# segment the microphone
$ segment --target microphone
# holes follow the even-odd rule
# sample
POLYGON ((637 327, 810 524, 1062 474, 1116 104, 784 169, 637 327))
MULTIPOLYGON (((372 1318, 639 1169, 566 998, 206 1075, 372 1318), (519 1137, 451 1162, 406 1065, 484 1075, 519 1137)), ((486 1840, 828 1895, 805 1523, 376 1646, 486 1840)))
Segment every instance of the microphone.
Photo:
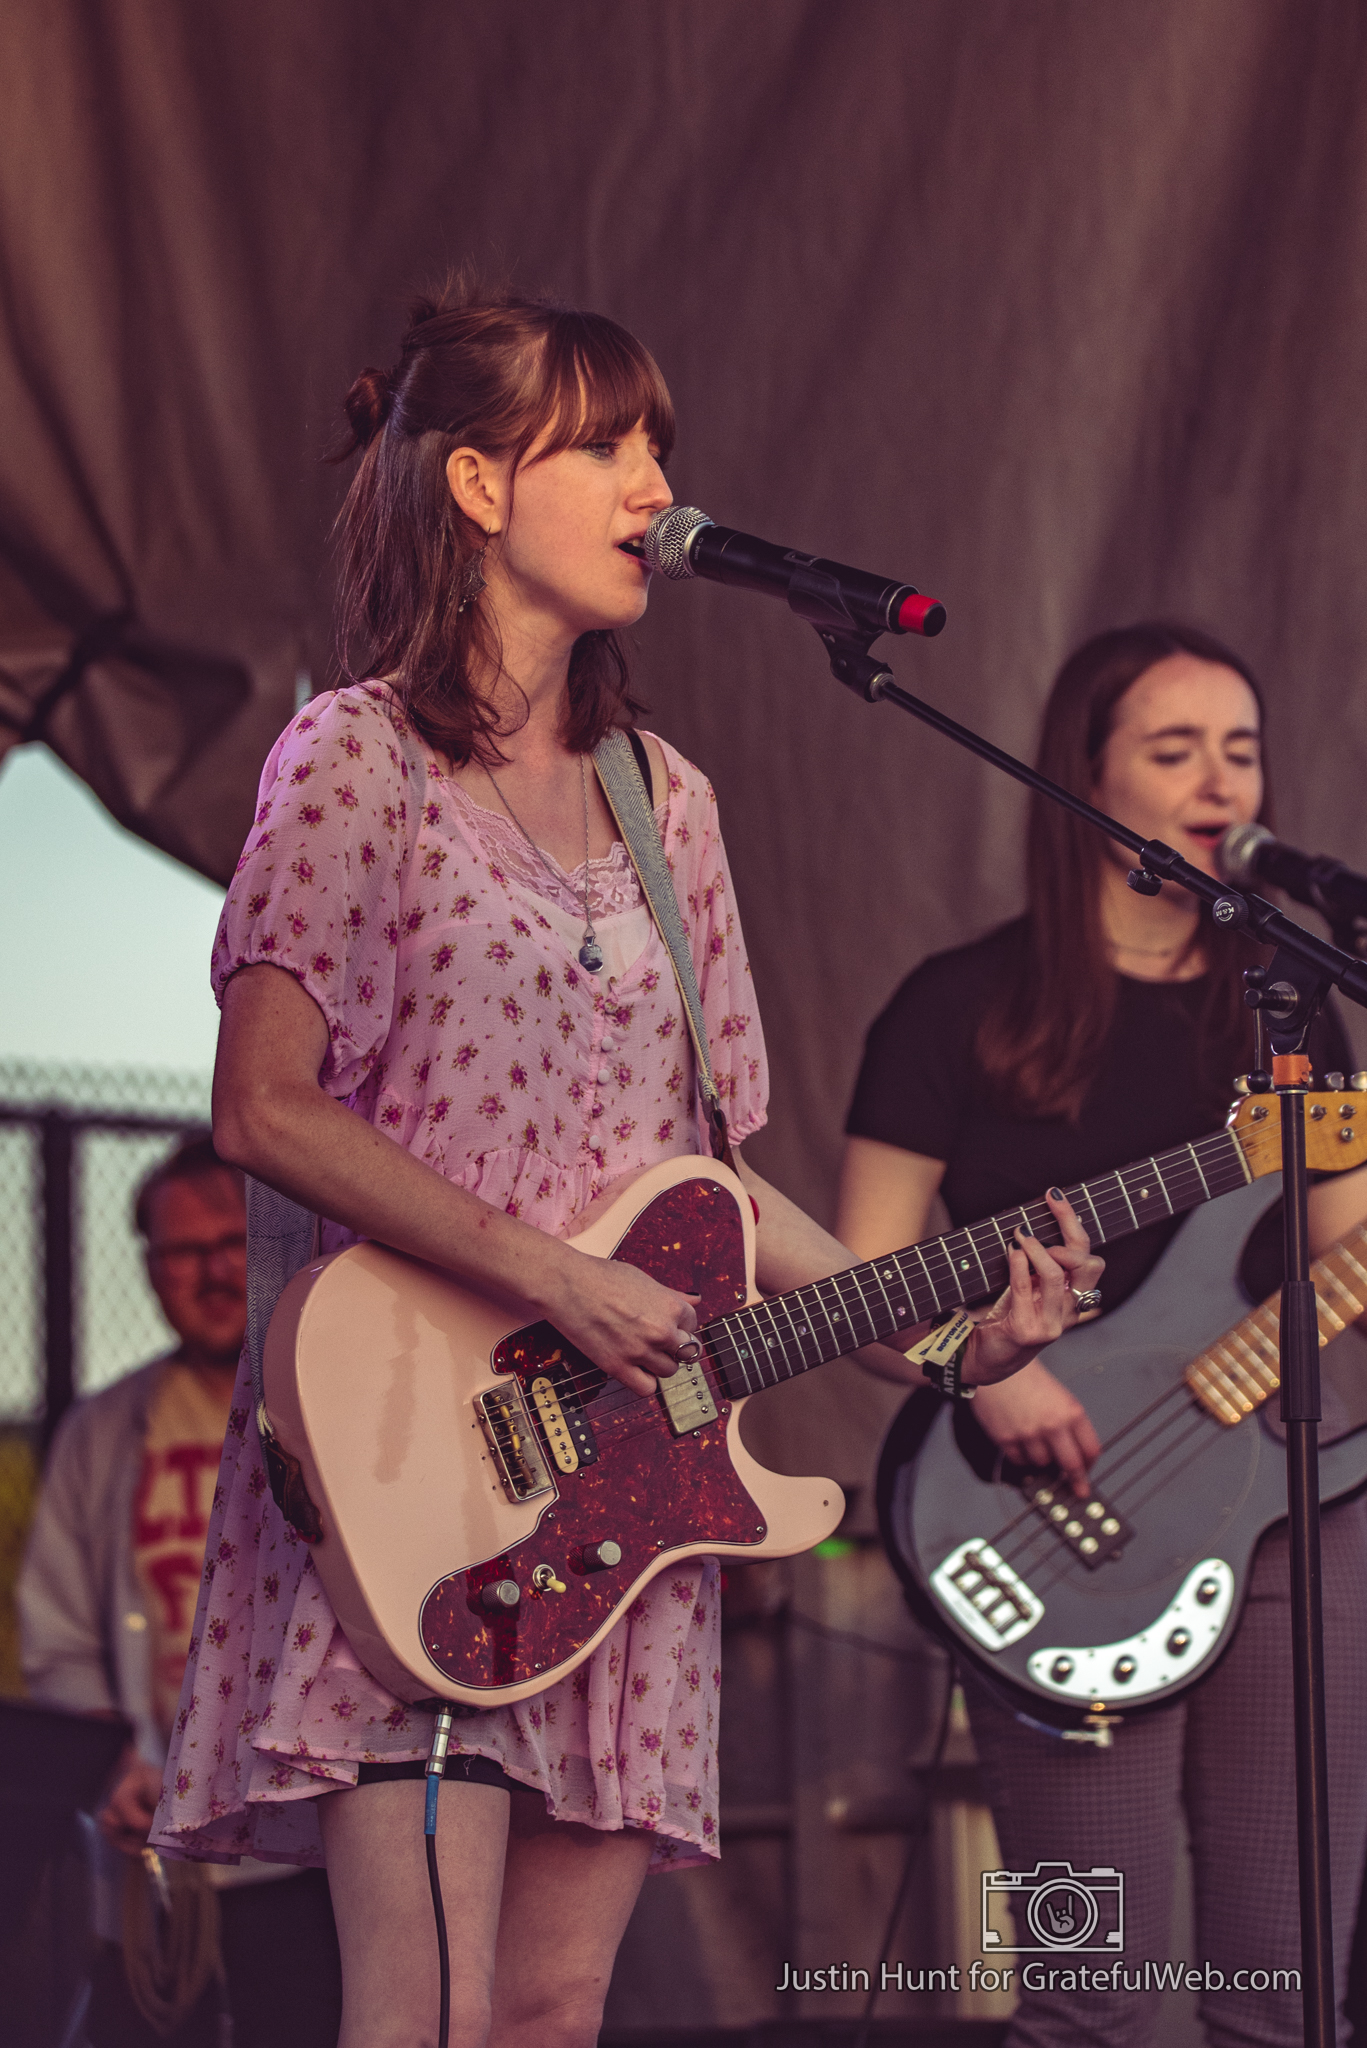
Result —
POLYGON ((630 546, 655 571, 674 581, 698 577, 777 596, 821 632, 858 633, 868 639, 884 632, 937 635, 946 623, 945 607, 938 601, 921 595, 910 584, 789 549, 715 523, 696 507, 672 506, 654 516, 640 543, 630 546))
POLYGON ((1230 826, 1218 844, 1217 865, 1224 880, 1243 887, 1261 881, 1284 889, 1291 897, 1319 911, 1333 925, 1349 925, 1354 918, 1367 918, 1367 879, 1330 856, 1309 856, 1277 840, 1267 827, 1256 822, 1230 826))

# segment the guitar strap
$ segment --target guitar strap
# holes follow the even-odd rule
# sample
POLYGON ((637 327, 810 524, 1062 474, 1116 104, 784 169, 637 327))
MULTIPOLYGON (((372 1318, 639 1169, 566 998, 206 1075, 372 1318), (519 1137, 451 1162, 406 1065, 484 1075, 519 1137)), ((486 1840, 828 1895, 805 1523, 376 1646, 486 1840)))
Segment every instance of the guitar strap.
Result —
POLYGON ((639 735, 612 729, 596 747, 593 757, 596 774, 639 878, 654 921, 670 953, 693 1044, 699 1089, 710 1130, 713 1156, 736 1170, 720 1096, 714 1079, 698 982, 671 872, 668 867, 650 799, 649 759, 639 735))
MULTIPOLYGON (((638 735, 613 729, 594 751, 594 767, 642 885, 652 916, 670 952, 693 1043, 700 1092, 710 1128, 714 1156, 735 1169, 721 1100, 713 1077, 697 979, 675 891, 650 802, 650 762, 638 735)), ((254 1407, 272 1492, 283 1513, 306 1541, 317 1541, 322 1527, 306 1491, 298 1461, 279 1446, 269 1426, 264 1403, 264 1344, 271 1317, 287 1282, 319 1253, 319 1219, 313 1212, 247 1174, 246 1183, 248 1254, 246 1339, 250 1362, 254 1407)))

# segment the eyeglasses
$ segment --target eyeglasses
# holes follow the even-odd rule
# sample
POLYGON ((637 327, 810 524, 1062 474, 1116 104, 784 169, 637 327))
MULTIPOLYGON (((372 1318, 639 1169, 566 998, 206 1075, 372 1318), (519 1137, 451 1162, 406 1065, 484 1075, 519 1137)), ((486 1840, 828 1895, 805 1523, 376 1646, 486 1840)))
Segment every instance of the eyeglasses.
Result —
POLYGON ((235 1232, 207 1242, 182 1241, 148 1247, 148 1258, 169 1272, 183 1277, 192 1274, 202 1265, 207 1265, 217 1257, 245 1263, 247 1240, 245 1232, 235 1232))

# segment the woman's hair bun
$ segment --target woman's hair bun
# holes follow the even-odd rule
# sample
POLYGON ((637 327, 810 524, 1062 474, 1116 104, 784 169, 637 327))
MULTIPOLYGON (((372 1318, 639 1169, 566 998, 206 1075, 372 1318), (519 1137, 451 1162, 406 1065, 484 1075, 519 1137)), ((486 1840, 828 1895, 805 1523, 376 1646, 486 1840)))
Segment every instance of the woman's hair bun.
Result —
POLYGON ((374 367, 363 370, 347 393, 344 402, 344 409, 352 430, 356 447, 364 447, 379 433, 389 415, 392 404, 393 394, 389 376, 374 367))

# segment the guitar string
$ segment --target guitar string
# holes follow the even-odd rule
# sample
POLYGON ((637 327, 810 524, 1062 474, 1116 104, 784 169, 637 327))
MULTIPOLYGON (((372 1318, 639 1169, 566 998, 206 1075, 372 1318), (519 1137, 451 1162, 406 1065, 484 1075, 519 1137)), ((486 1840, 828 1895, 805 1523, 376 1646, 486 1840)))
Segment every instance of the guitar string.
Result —
MULTIPOLYGON (((987 1285, 986 1294, 990 1295, 996 1281, 988 1280, 986 1264, 973 1236, 974 1231, 992 1228, 1000 1240, 1005 1241, 1005 1234, 999 1225, 1014 1215, 1023 1217, 1034 1226, 1033 1234, 1043 1243, 1050 1242, 1051 1225, 1054 1241, 1063 1242, 1048 1206, 1039 1202, 1004 1212, 937 1239, 910 1246, 876 1260, 865 1261, 836 1275, 828 1276, 785 1295, 748 1305, 702 1327, 698 1333, 705 1343, 707 1349, 715 1354, 717 1339, 725 1339, 736 1353, 734 1361, 746 1383, 746 1392, 755 1392, 795 1375, 791 1367, 767 1382, 760 1368, 771 1360, 762 1360, 752 1351, 750 1355, 759 1376, 759 1388, 749 1386, 749 1371, 742 1362, 743 1354, 737 1341, 723 1326, 742 1316, 753 1315, 755 1310, 768 1306, 772 1313, 776 1305, 782 1305, 811 1289, 816 1292, 819 1308, 827 1315, 825 1304, 820 1300, 820 1288, 833 1285, 837 1288, 837 1300, 843 1311, 852 1306, 839 1291, 842 1285, 853 1286, 859 1298, 858 1304, 870 1325, 871 1335, 864 1342, 880 1341, 878 1330, 863 1297, 863 1287, 856 1275, 869 1272, 885 1261, 889 1267, 897 1268, 897 1279, 915 1310, 917 1306, 910 1284, 900 1269, 900 1262, 916 1254, 938 1299, 944 1289, 944 1277, 953 1276, 954 1262, 948 1248, 953 1238, 967 1238, 987 1285), (939 1283, 930 1275, 929 1254, 943 1268, 939 1283)), ((1197 1184, 1188 1179, 1180 1211, 1173 1202, 1166 1185, 1167 1178, 1157 1166, 1156 1158, 1145 1162, 1135 1162, 1096 1179, 1097 1196, 1090 1192, 1091 1183, 1083 1183, 1065 1191, 1076 1210, 1079 1197, 1084 1197, 1103 1233, 1099 1241, 1102 1245, 1131 1232, 1136 1227, 1132 1219, 1128 1230, 1123 1227, 1126 1213, 1134 1220, 1135 1213, 1132 1200, 1124 1186, 1123 1176, 1131 1172, 1142 1172, 1145 1164, 1152 1167, 1163 1187, 1170 1214, 1184 1213, 1192 1204, 1185 1199, 1186 1194, 1197 1184), (1117 1184, 1118 1192, 1107 1195, 1103 1191, 1104 1184, 1112 1181, 1117 1184), (1101 1203, 1106 1211, 1104 1222, 1101 1203)), ((561 1378, 555 1387, 558 1393, 582 1393, 603 1377, 601 1369, 590 1365, 588 1371, 578 1370, 561 1378)), ((1204 1149, 1217 1148, 1223 1151, 1229 1144, 1229 1134, 1219 1133, 1179 1149, 1195 1155, 1204 1149)), ((794 1330, 792 1341, 798 1346, 799 1371, 806 1368, 801 1339, 794 1330)), ((783 1366, 790 1367, 781 1329, 779 1342, 783 1366)), ((1207 1188, 1206 1178, 1197 1164, 1197 1179, 1202 1190, 1207 1188)), ((1001 1252, 989 1250, 988 1255, 996 1263, 1005 1255, 1001 1252)), ((1175 1166, 1171 1171, 1174 1182, 1173 1194, 1178 1192, 1177 1179, 1178 1170, 1175 1166)), ((653 1400, 655 1395, 628 1396, 635 1401, 653 1400)), ((783 1305, 782 1312, 792 1321, 792 1310, 783 1305)), ((851 1323, 851 1334, 858 1340, 858 1331, 851 1323)), ((803 1309, 810 1321, 811 1309, 803 1309)), ((772 1344, 766 1343, 766 1350, 772 1350, 772 1344)), ((956 1291, 963 1292, 956 1282, 956 1291)), ((817 1363, 830 1361, 818 1358, 817 1363)), ((829 1356, 846 1355, 838 1352, 829 1356)), ((986 1297, 974 1295, 975 1300, 986 1297)), ((999 1271, 995 1279, 1003 1277, 999 1271)), ((733 1392, 729 1398, 738 1398, 733 1392)))
MULTIPOLYGON (((1204 1454, 1204 1446, 1197 1443, 1172 1471, 1167 1472, 1162 1481, 1131 1510, 1137 1514, 1159 1490, 1176 1479, 1193 1463, 1204 1454)), ((1055 1560, 1055 1568, 1051 1574, 1039 1582, 1038 1589, 1041 1595, 1052 1590, 1082 1562, 1069 1554, 1055 1560)))
MULTIPOLYGON (((1143 1454, 1172 1425, 1188 1422, 1187 1403, 1181 1398, 1190 1394, 1184 1382, 1179 1381, 1102 1447, 1101 1457, 1112 1450, 1143 1422, 1153 1419, 1163 1407, 1176 1402, 1169 1415, 1158 1419, 1154 1428, 1136 1442, 1128 1445, 1122 1458, 1113 1462, 1103 1470, 1098 1462, 1092 1476, 1096 1491, 1107 1505, 1120 1514, 1125 1514, 1124 1492, 1134 1482, 1134 1474, 1117 1477, 1132 1459, 1143 1454)), ((1023 1512, 1000 1532, 1003 1539, 1023 1524, 1045 1534, 1058 1532, 1028 1503, 1023 1512)), ((989 1539, 1005 1558, 1000 1539, 989 1539)), ((1085 1503, 1074 1496, 1076 1510, 1080 1511, 1085 1503)))
MULTIPOLYGON (((1018 1529, 1025 1525, 1032 1533, 1041 1530, 1048 1534, 1049 1525, 1039 1519, 1039 1511, 1027 1501, 1020 1511, 1001 1527, 995 1535, 982 1539, 1003 1555, 1001 1546, 1018 1529)), ((1172 1398, 1178 1387, 1165 1389, 1146 1409, 1140 1411, 1126 1423, 1101 1448, 1098 1457, 1103 1457, 1172 1398)), ((1092 1476, 1098 1490, 1102 1486, 1103 1476, 1098 1469, 1092 1476)), ((1005 1484, 998 1474, 994 1476, 994 1484, 1005 1484)), ((1116 1468, 1110 1467, 1107 1476, 1116 1468)))

